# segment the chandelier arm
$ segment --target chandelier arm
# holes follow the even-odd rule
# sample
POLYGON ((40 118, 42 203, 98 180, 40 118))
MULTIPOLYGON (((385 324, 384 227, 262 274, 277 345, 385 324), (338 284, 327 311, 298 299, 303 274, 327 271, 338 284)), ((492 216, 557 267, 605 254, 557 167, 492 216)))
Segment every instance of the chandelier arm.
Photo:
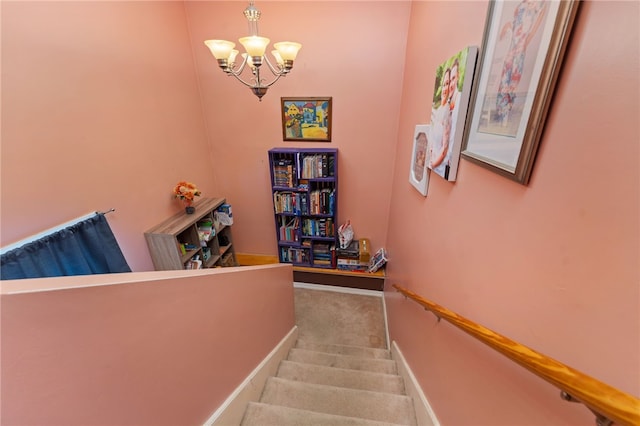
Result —
POLYGON ((261 87, 269 87, 278 81, 281 77, 286 74, 281 73, 275 76, 274 80, 267 84, 263 84, 264 80, 259 77, 259 69, 257 75, 252 78, 253 83, 249 83, 244 80, 240 77, 239 73, 234 71, 229 71, 228 74, 234 77, 239 81, 246 86, 250 88, 261 87))
POLYGON ((233 74, 240 75, 243 71, 248 61, 248 59, 245 55, 245 57, 243 57, 243 60, 239 67, 238 67, 236 71, 235 67, 231 70, 230 70, 233 74))
POLYGON ((234 77, 243 84, 248 87, 251 88, 255 87, 255 84, 248 83, 241 78, 239 74, 239 73, 233 71, 229 71, 228 74, 229 75, 234 77))
POLYGON ((263 62, 267 62, 266 63, 270 70, 274 75, 275 76, 280 76, 283 74, 284 74, 282 69, 280 67, 276 68, 272 65, 267 56, 263 56, 263 62))
MULTIPOLYGON (((246 82, 241 76, 247 63, 248 63, 248 57, 244 56, 243 59, 242 63, 240 64, 239 68, 235 69, 235 66, 232 70, 232 68, 225 70, 226 73, 233 76, 239 81, 246 86, 250 88, 254 87, 255 85, 256 84, 246 82)), ((256 78, 252 78, 253 81, 256 78)))
POLYGON ((261 78, 261 76, 260 71, 261 67, 257 67, 253 69, 252 69, 254 77, 253 80, 254 80, 256 84, 251 87, 258 87, 267 88, 274 84, 283 74, 277 74, 275 75, 275 79, 269 83, 264 83, 265 79, 261 78))
POLYGON ((284 73, 280 73, 278 74, 277 74, 275 79, 271 82, 269 83, 265 86, 263 87, 269 87, 271 86, 278 81, 281 77, 285 75, 284 73))

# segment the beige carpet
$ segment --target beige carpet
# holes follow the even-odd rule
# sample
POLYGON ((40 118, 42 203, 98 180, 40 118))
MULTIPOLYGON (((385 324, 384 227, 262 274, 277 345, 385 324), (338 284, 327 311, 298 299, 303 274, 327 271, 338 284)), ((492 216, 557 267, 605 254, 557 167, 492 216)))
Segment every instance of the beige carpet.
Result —
POLYGON ((295 305, 296 321, 299 331, 299 339, 319 343, 329 343, 387 349, 384 313, 381 297, 329 291, 295 288, 295 305))
POLYGON ((295 288, 295 306, 298 340, 280 366, 276 375, 268 379, 259 402, 249 402, 241 426, 330 426, 373 426, 416 425, 413 401, 406 394, 403 380, 397 373, 397 367, 387 348, 383 305, 380 297, 321 290, 295 288))

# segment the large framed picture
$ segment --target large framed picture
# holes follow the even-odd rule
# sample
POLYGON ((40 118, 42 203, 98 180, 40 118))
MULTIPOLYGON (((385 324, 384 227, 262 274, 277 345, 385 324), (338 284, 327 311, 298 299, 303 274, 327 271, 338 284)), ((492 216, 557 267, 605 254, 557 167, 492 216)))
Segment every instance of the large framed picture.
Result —
POLYGON ((281 104, 283 141, 314 141, 331 142, 332 115, 332 97, 281 97, 281 104))
POLYGON ((430 125, 428 137, 429 143, 427 158, 427 167, 447 181, 455 181, 456 177, 464 134, 465 121, 467 116, 470 95, 478 51, 478 47, 470 46, 463 49, 440 64, 436 70, 436 75, 430 125))
POLYGON ((424 196, 428 195, 427 194, 429 178, 429 171, 427 166, 428 148, 429 143, 428 139, 430 134, 430 125, 416 125, 413 140, 413 147, 409 177, 409 182, 414 186, 416 190, 424 196))
POLYGON ((517 1, 491 0, 488 9, 478 70, 471 96, 470 113, 461 157, 524 185, 528 183, 551 100, 578 7, 578 0, 529 0, 517 1))

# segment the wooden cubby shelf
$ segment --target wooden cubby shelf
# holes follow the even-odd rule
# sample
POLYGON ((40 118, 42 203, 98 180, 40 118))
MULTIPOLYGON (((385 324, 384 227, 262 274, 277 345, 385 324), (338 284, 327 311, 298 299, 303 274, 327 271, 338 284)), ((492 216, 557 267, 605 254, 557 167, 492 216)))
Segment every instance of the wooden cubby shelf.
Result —
POLYGON ((145 237, 154 266, 156 270, 195 269, 228 266, 237 266, 231 230, 231 226, 220 223, 215 213, 220 209, 229 209, 224 198, 203 198, 194 203, 195 213, 187 214, 183 211, 175 214, 164 221, 145 232, 145 237))

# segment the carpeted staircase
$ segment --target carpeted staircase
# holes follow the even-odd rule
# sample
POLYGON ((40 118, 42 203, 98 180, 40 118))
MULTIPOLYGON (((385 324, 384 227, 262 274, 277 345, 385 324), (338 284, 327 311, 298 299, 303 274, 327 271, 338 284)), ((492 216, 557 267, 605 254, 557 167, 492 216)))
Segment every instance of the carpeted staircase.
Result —
MULTIPOLYGON (((316 327, 305 329, 304 325, 317 313, 318 305, 314 303, 313 312, 309 312, 303 307, 298 308, 298 304, 303 295, 298 293, 296 300, 297 320, 301 327, 300 337, 285 359, 280 364, 276 376, 268 378, 259 402, 249 402, 241 426, 300 425, 372 426, 395 425, 416 425, 416 419, 412 399, 406 396, 403 380, 397 373, 397 366, 387 349, 367 346, 344 344, 345 329, 347 334, 362 335, 369 340, 374 341, 368 333, 376 333, 367 329, 371 324, 363 324, 359 334, 357 325, 350 321, 335 329, 335 343, 326 343, 331 337, 327 330, 315 331, 316 327)), ((335 321, 336 315, 331 318, 331 310, 325 308, 324 313, 329 321, 335 321)), ((348 311, 362 312, 361 306, 349 306, 348 311)), ((344 295, 328 295, 340 298, 340 303, 347 303, 344 295)), ((346 300, 357 300, 363 296, 348 296, 346 300)), ((320 293, 311 293, 317 303, 320 293)), ((344 310, 345 306, 337 306, 338 310, 344 310)))

